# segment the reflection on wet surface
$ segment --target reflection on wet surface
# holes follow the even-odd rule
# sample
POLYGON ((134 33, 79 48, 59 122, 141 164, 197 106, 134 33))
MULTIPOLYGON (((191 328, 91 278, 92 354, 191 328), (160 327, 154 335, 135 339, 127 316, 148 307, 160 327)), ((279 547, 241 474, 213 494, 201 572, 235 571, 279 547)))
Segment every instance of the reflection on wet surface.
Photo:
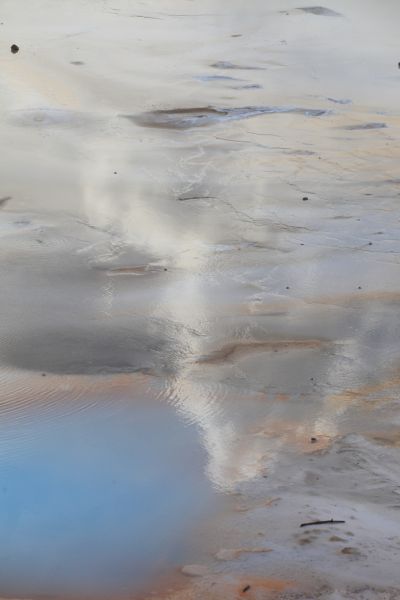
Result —
MULTIPOLYGON (((186 548, 185 538, 193 520, 204 514, 210 499, 209 484, 197 474, 202 469, 202 456, 198 449, 196 430, 182 423, 171 408, 157 405, 140 392, 140 386, 133 386, 135 399, 112 390, 112 401, 108 394, 86 391, 84 403, 81 398, 72 409, 73 391, 64 399, 71 405, 68 414, 60 412, 58 404, 63 397, 55 392, 51 403, 40 408, 36 398, 20 407, 16 404, 2 405, 0 462, 2 506, 1 517, 0 576, 3 595, 26 597, 39 595, 84 594, 102 596, 111 593, 125 595, 130 589, 138 587, 151 576, 160 576, 182 561, 186 548)), ((62 386, 60 381, 51 379, 46 386, 62 386)))
POLYGON ((165 325, 154 322, 145 322, 132 318, 130 322, 130 332, 126 325, 119 327, 110 323, 104 324, 70 325, 67 330, 63 328, 46 330, 43 326, 39 330, 21 332, 17 339, 5 341, 2 353, 4 363, 19 368, 63 374, 88 374, 120 372, 173 372, 174 364, 182 353, 175 340, 174 331, 163 331, 165 325), (40 352, 32 353, 32 348, 40 348, 40 352))
POLYGON ((328 6, 301 7, 295 0, 245 3, 240 0, 180 0, 92 3, 77 0, 78 12, 59 0, 40 6, 3 0, 2 32, 20 45, 19 53, 1 52, 1 129, 4 154, 0 166, 0 388, 0 491, 4 500, 0 520, 0 597, 112 597, 190 600, 237 598, 309 598, 357 600, 400 597, 397 576, 400 547, 397 531, 399 503, 399 201, 398 28, 400 6, 397 0, 331 0, 328 6), (300 523, 332 519, 346 523, 299 531, 300 523))

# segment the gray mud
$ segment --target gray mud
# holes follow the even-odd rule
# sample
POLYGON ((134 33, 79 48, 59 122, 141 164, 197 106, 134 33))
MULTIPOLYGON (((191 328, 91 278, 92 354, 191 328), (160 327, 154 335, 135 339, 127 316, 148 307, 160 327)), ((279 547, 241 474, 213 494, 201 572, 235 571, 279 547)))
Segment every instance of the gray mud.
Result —
POLYGON ((309 117, 315 117, 324 116, 328 111, 321 109, 312 109, 292 107, 253 106, 238 108, 223 108, 207 106, 209 107, 191 108, 185 108, 166 110, 158 110, 137 115, 126 115, 125 117, 144 127, 154 127, 174 129, 188 129, 196 127, 202 127, 225 122, 238 120, 270 114, 290 114, 301 115, 309 117))

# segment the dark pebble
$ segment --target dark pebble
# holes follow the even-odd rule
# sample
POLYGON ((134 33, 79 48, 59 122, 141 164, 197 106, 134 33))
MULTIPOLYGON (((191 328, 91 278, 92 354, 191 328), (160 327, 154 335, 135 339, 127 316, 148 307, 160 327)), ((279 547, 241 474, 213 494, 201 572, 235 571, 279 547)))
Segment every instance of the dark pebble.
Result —
POLYGON ((249 585, 247 585, 243 588, 242 593, 244 593, 251 589, 251 586, 249 585))
POLYGON ((371 246, 373 245, 372 242, 369 242, 368 245, 371 246))
POLYGON ((286 289, 289 290, 291 288, 288 286, 286 286, 286 289))
POLYGON ((42 373, 42 377, 45 377, 46 375, 46 373, 42 373))
POLYGON ((307 197, 303 197, 302 200, 304 201, 308 201, 309 198, 307 197))
POLYGON ((317 438, 313 437, 311 437, 310 441, 311 443, 315 443, 317 442, 317 438))
POLYGON ((18 53, 19 49, 19 46, 15 44, 12 44, 11 47, 11 52, 14 54, 18 53))
POLYGON ((361 290, 362 288, 362 286, 358 286, 358 290, 361 290))

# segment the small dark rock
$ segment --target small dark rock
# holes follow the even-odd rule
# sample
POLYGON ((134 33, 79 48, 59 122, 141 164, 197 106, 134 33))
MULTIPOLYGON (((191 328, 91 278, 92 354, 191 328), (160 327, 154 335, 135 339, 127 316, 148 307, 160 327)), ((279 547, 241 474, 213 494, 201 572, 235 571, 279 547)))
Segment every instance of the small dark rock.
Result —
POLYGON ((244 593, 251 589, 251 586, 250 585, 246 585, 242 590, 242 593, 244 593))
POLYGON ((303 197, 302 200, 304 201, 308 201, 309 198, 307 197, 303 197))
POLYGON ((286 286, 286 289, 289 290, 290 288, 290 286, 286 286))
POLYGON ((11 47, 11 51, 14 55, 15 54, 19 52, 19 46, 15 44, 12 44, 11 47))
POLYGON ((310 441, 311 443, 315 443, 317 442, 317 438, 313 437, 311 437, 310 441))
POLYGON ((386 123, 380 122, 368 122, 366 123, 356 124, 343 127, 343 129, 351 131, 364 130, 370 130, 387 128, 387 127, 386 123))
POLYGON ((325 7, 321 6, 308 6, 306 7, 301 7, 296 10, 298 10, 307 13, 320 16, 333 17, 339 17, 343 16, 339 13, 335 11, 325 7))
POLYGON ((362 286, 358 286, 358 290, 361 290, 362 288, 362 286))
POLYGON ((164 271, 167 271, 169 269, 165 268, 164 267, 164 271))
POLYGON ((372 242, 369 242, 368 245, 371 246, 373 245, 372 242))
POLYGON ((46 375, 46 373, 42 373, 42 377, 45 377, 46 375))
POLYGON ((7 204, 12 198, 11 196, 6 196, 1 198, 0 199, 0 207, 1 207, 7 204))

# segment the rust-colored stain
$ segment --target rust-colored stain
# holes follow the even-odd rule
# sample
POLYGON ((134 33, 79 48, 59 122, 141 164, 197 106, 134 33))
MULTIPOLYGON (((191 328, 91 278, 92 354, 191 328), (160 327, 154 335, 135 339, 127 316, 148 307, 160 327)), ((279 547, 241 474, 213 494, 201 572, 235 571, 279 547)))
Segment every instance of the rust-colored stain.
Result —
MULTIPOLYGON (((191 581, 182 574, 180 570, 175 570, 167 576, 158 580, 152 585, 152 589, 148 592, 137 593, 132 595, 130 600, 158 600, 193 600, 196 598, 195 593, 195 587, 191 581)), ((117 598, 112 598, 112 600, 120 600, 117 598)))
POLYGON ((305 297, 289 298, 283 297, 278 300, 275 298, 268 302, 259 302, 251 304, 242 305, 235 314, 250 316, 269 316, 274 313, 286 311, 288 315, 291 309, 307 308, 310 305, 325 305, 348 306, 355 304, 373 302, 379 302, 387 304, 400 304, 400 292, 394 291, 379 291, 381 290, 369 291, 363 290, 352 293, 323 296, 305 297))
POLYGON ((289 339, 285 340, 253 341, 241 341, 229 343, 225 345, 221 348, 201 357, 196 361, 199 363, 216 364, 254 352, 275 352, 291 350, 314 349, 319 349, 329 343, 325 340, 313 339, 289 339))
POLYGON ((283 393, 279 393, 275 395, 275 400, 279 402, 286 402, 290 400, 290 396, 287 394, 283 393))
POLYGON ((257 593, 257 590, 260 590, 272 592, 282 592, 290 588, 294 587, 294 583, 289 581, 279 579, 267 578, 249 578, 243 579, 239 587, 239 598, 246 597, 252 598, 251 592, 257 593), (250 589, 245 592, 243 590, 250 585, 250 589))
POLYGON ((244 577, 217 576, 210 578, 203 578, 195 579, 186 586, 182 588, 166 590, 164 593, 151 593, 147 595, 135 596, 131 600, 233 600, 240 600, 245 597, 254 600, 278 599, 280 594, 291 588, 297 587, 294 582, 286 580, 270 578, 261 578, 252 576, 244 577))
POLYGON ((394 397, 387 394, 387 392, 400 387, 400 375, 396 375, 376 383, 364 385, 357 388, 349 389, 329 397, 329 401, 336 406, 340 406, 344 404, 353 403, 362 400, 368 400, 368 406, 373 407, 383 401, 387 401, 393 399, 394 397))
POLYGON ((334 440, 334 437, 316 432, 314 428, 289 419, 276 419, 274 420, 268 420, 268 425, 264 427, 259 428, 253 432, 256 435, 264 436, 273 439, 279 438, 283 444, 295 446, 305 453, 310 453, 325 450, 330 447, 334 440))
POLYGON ((280 497, 274 497, 276 498, 271 498, 267 500, 264 504, 265 507, 271 507, 277 504, 281 499, 280 497))
POLYGON ((389 446, 396 447, 400 447, 400 429, 397 429, 386 432, 382 431, 378 432, 374 432, 366 433, 365 436, 370 439, 379 444, 389 446))

